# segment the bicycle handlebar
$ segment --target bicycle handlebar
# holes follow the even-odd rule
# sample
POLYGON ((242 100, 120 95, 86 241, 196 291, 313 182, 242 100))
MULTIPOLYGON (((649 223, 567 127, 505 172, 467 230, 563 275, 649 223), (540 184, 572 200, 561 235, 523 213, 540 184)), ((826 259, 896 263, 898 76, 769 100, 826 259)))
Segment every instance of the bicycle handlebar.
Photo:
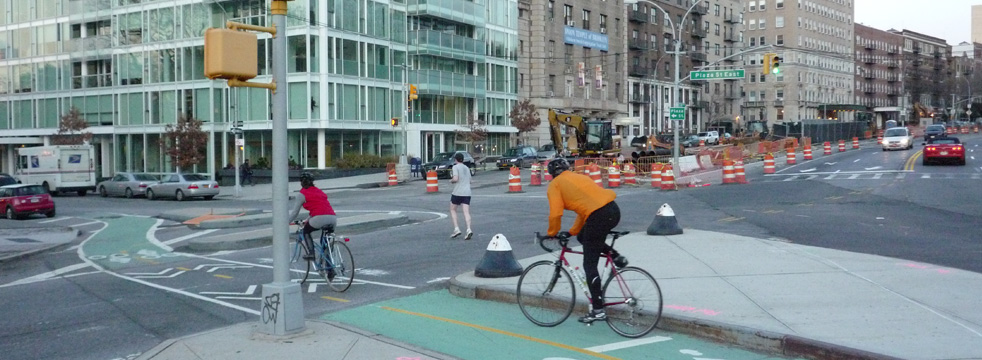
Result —
MULTIPOLYGON (((571 235, 568 232, 562 231, 556 236, 544 236, 539 233, 541 232, 535 232, 536 241, 545 251, 550 252, 557 250, 558 249, 551 249, 545 245, 545 240, 557 240, 562 248, 567 248, 568 242, 571 235)), ((607 236, 612 236, 611 246, 620 237, 629 234, 629 231, 610 231, 607 236)))

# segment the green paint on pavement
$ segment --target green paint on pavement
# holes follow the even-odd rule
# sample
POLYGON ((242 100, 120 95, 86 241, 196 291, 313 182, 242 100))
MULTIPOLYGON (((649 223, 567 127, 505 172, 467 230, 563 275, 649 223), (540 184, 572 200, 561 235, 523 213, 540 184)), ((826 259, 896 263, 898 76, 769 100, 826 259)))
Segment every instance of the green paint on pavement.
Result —
POLYGON ((178 256, 150 243, 147 239, 147 232, 158 221, 154 218, 124 216, 116 218, 100 218, 108 225, 82 245, 82 252, 87 258, 109 269, 118 269, 142 266, 177 260, 178 256))
POLYGON ((577 322, 575 313, 564 323, 552 328, 539 327, 528 321, 523 315, 517 305, 456 297, 446 291, 440 290, 386 301, 329 314, 322 318, 349 324, 395 339, 464 359, 543 359, 551 357, 577 359, 617 358, 622 359, 693 359, 692 350, 703 355, 697 357, 717 359, 781 359, 657 329, 646 337, 663 336, 672 340, 604 352, 600 357, 554 345, 559 344, 580 349, 633 340, 616 335, 604 322, 588 327, 577 322))

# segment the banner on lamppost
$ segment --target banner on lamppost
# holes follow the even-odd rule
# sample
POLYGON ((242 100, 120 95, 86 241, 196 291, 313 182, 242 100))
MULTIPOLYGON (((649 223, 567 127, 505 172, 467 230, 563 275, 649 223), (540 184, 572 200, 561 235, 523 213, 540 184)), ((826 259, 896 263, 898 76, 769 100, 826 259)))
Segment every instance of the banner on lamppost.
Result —
POLYGON ((581 87, 585 86, 585 65, 582 61, 577 64, 577 86, 581 87))
POLYGON ((602 69, 602 65, 597 64, 599 65, 595 65, 595 88, 599 90, 602 89, 603 84, 602 69))

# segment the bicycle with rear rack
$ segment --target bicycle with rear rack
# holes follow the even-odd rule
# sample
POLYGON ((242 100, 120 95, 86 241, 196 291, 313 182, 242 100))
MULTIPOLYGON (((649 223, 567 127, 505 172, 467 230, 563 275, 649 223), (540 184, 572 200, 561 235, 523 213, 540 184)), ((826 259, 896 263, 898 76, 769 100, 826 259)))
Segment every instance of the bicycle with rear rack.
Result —
MULTIPOLYGON (((550 327, 558 325, 567 319, 577 305, 575 282, 581 289, 586 299, 586 310, 592 310, 590 293, 584 276, 579 269, 571 266, 566 254, 580 254, 584 252, 571 250, 568 246, 569 238, 542 236, 536 232, 536 242, 549 253, 559 250, 558 258, 554 260, 542 260, 529 265, 522 273, 517 286, 517 298, 520 309, 528 319, 539 326, 550 327)), ((652 275, 640 268, 629 266, 618 269, 614 264, 611 254, 605 252, 600 259, 605 259, 602 276, 607 272, 606 280, 602 288, 607 323, 613 331, 625 337, 636 338, 644 336, 656 327, 661 317, 663 302, 659 285, 652 275)), ((612 232, 608 234, 612 239, 611 246, 620 237, 630 232, 612 232)), ((585 308, 581 302, 580 309, 585 308)))
POLYGON ((353 281, 354 269, 354 262, 352 254, 346 244, 350 239, 346 237, 341 237, 334 234, 334 226, 329 226, 322 228, 319 242, 313 242, 314 250, 314 259, 310 260, 302 258, 307 252, 303 231, 304 222, 294 221, 291 225, 297 225, 296 235, 294 239, 294 245, 290 260, 292 278, 301 284, 305 283, 312 269, 324 279, 330 288, 338 292, 342 292, 348 289, 353 281))

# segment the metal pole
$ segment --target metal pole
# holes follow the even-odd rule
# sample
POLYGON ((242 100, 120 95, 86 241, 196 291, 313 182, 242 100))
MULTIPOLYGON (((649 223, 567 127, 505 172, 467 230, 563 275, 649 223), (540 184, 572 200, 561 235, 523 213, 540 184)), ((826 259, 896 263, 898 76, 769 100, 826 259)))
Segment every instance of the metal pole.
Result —
POLYGON ((289 233, 288 204, 289 198, 287 137, 287 97, 286 56, 287 52, 286 25, 287 0, 272 0, 271 8, 271 16, 274 28, 278 30, 272 40, 272 54, 277 54, 271 59, 273 82, 279 85, 272 95, 272 140, 273 146, 272 161, 273 255, 273 283, 263 285, 263 296, 262 307, 271 307, 262 310, 272 316, 261 316, 260 330, 272 335, 286 335, 304 330, 304 313, 300 285, 290 281, 289 266, 289 233))

